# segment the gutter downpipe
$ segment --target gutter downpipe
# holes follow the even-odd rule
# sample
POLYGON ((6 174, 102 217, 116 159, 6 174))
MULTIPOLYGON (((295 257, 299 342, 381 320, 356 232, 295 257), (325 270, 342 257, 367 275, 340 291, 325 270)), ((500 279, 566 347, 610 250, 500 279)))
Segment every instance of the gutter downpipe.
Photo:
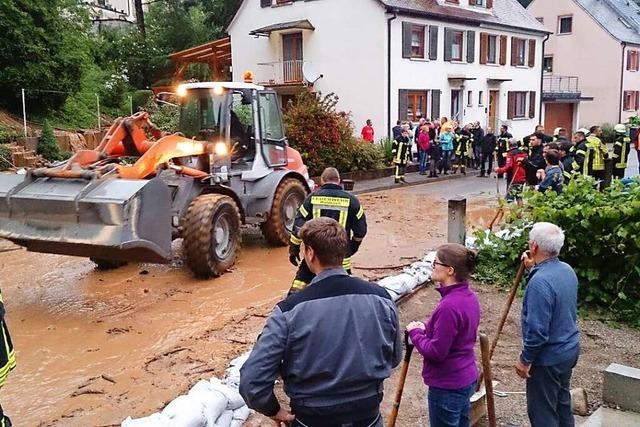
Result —
POLYGON ((542 119, 543 97, 543 92, 544 70, 544 63, 545 45, 551 35, 547 34, 544 39, 542 43, 542 56, 540 65, 541 67, 540 90, 539 113, 539 123, 542 124, 542 119))
POLYGON ((618 123, 622 123, 623 103, 624 85, 625 55, 625 51, 627 45, 625 41, 621 42, 622 50, 621 72, 620 77, 620 96, 618 109, 619 111, 619 118, 618 123))
POLYGON ((392 39, 391 34, 391 22, 397 18, 398 13, 398 9, 393 9, 393 16, 387 19, 387 41, 388 45, 387 60, 387 80, 388 78, 387 87, 387 136, 390 140, 391 136, 391 103, 392 81, 391 77, 392 67, 392 59, 391 52, 392 48, 391 43, 392 39))

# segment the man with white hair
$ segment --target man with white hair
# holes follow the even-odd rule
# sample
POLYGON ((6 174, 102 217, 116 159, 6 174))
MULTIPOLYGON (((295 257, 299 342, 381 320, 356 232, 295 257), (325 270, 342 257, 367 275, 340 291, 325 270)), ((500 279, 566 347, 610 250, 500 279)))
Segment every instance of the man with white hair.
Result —
POLYGON ((572 267, 557 258, 564 243, 564 233, 557 225, 545 222, 535 223, 529 235, 529 250, 522 254, 522 260, 530 271, 526 290, 523 298, 522 323, 523 348, 515 367, 517 374, 526 380, 526 387, 528 414, 532 427, 545 427, 549 426, 574 427, 574 422, 571 406, 570 385, 571 376, 579 355, 579 333, 576 322, 577 316, 577 297, 578 279, 572 267))

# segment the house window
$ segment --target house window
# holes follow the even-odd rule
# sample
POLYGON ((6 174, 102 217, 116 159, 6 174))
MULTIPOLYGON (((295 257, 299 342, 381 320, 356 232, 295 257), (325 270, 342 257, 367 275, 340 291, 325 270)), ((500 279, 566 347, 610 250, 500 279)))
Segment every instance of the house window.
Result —
POLYGON ((425 58, 425 27, 418 25, 413 25, 411 33, 411 58, 425 58))
POLYGON ((478 104, 479 106, 483 106, 484 104, 484 91, 479 91, 478 98, 478 104))
POLYGON ((276 0, 276 4, 278 5, 289 4, 287 3, 292 3, 293 0, 276 0))
POLYGON ((489 35, 488 37, 487 54, 487 63, 492 64, 496 64, 497 62, 497 43, 498 37, 494 35, 489 35))
POLYGON ((413 121, 417 121, 421 118, 426 117, 427 109, 427 91, 410 91, 408 92, 407 115, 407 120, 413 121))
POLYGON ((542 17, 536 17, 535 19, 539 22, 543 24, 544 24, 544 18, 542 17))
POLYGON ((640 52, 635 50, 629 50, 627 53, 627 65, 626 69, 630 71, 639 71, 640 65, 640 52))
POLYGON ((470 0, 470 4, 476 6, 484 6, 484 0, 470 0))
POLYGON ((452 31, 451 57, 451 60, 456 61, 462 61, 463 49, 463 41, 464 33, 461 31, 452 31))
POLYGON ((626 111, 637 111, 640 107, 639 103, 640 103, 640 91, 624 91, 623 109, 626 111))
POLYGON ((572 16, 562 16, 558 18, 558 34, 568 34, 572 33, 572 16))
POLYGON ((517 118, 524 118, 526 114, 526 108, 527 92, 515 92, 515 99, 514 97, 515 102, 514 117, 517 118))
POLYGON ((468 107, 472 107, 473 106, 473 102, 472 97, 473 92, 469 90, 467 93, 467 105, 468 107))
POLYGON ((543 71, 545 72, 552 73, 553 71, 553 56, 545 56, 543 60, 543 71))
POLYGON ((526 50, 526 40, 522 39, 514 38, 513 41, 512 48, 515 50, 512 52, 513 58, 513 65, 520 66, 525 66, 526 50))

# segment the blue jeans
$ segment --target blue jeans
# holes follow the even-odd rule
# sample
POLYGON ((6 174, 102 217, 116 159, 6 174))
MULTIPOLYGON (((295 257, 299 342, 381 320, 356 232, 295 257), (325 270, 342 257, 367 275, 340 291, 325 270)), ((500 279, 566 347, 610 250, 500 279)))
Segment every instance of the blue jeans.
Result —
POLYGON ((577 357, 556 365, 546 366, 531 365, 530 378, 527 379, 526 388, 528 414, 532 427, 573 427, 575 423, 571 408, 570 381, 573 369, 577 362, 577 357))
POLYGON ((426 173, 428 160, 428 156, 426 151, 419 150, 418 152, 419 162, 419 172, 422 174, 426 173))
POLYGON ((429 387, 428 392, 428 403, 429 423, 430 427, 468 427, 470 424, 470 399, 477 389, 475 380, 471 385, 460 389, 450 390, 433 387, 429 387))
POLYGON ((442 170, 445 172, 449 170, 450 168, 450 164, 452 152, 452 150, 443 150, 442 153, 443 154, 442 159, 442 170))

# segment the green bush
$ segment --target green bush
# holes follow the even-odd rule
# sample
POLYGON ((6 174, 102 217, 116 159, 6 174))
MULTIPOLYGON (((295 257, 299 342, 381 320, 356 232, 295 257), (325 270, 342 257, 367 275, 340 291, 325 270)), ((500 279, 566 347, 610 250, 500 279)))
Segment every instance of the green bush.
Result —
POLYGON ((43 125, 42 133, 38 141, 37 153, 41 155, 46 159, 50 161, 57 161, 63 159, 61 151, 56 139, 53 129, 49 122, 50 121, 45 121, 43 125))
POLYGON ((136 90, 132 95, 133 113, 137 112, 141 108, 145 108, 150 105, 153 101, 154 96, 152 90, 136 90))
POLYGON ((8 144, 16 142, 18 137, 20 136, 20 133, 11 129, 8 129, 0 127, 0 144, 8 144))
POLYGON ((383 166, 382 153, 379 148, 372 144, 351 137, 347 140, 341 142, 337 147, 326 147, 321 149, 319 153, 320 160, 319 167, 315 167, 314 175, 319 175, 325 167, 332 166, 336 168, 341 172, 346 172, 375 169, 383 166))
POLYGON ((382 154, 385 165, 390 165, 393 159, 392 146, 392 139, 388 137, 379 140, 377 144, 382 154))
POLYGON ((580 280, 579 301, 582 308, 592 308, 609 320, 623 321, 640 328, 640 181, 636 180, 626 187, 619 181, 614 181, 610 187, 600 192, 595 190, 592 178, 581 178, 567 185, 562 194, 531 192, 525 193, 523 207, 514 207, 506 227, 510 230, 524 230, 520 237, 505 242, 493 235, 480 244, 480 264, 476 274, 480 280, 497 283, 508 283, 517 266, 519 254, 526 248, 528 229, 533 222, 547 221, 559 225, 565 231, 565 244, 560 257, 574 267, 580 280))
POLYGON ((602 127, 601 128, 603 133, 602 134, 601 140, 606 144, 613 144, 615 141, 615 136, 614 125, 613 125, 609 123, 605 123, 600 126, 602 127))
POLYGON ((164 131, 173 133, 177 132, 179 123, 180 113, 180 108, 176 106, 167 104, 161 104, 159 105, 152 101, 150 101, 143 109, 150 113, 151 121, 157 126, 164 131))
POLYGON ((12 159, 11 152, 7 146, 5 145, 0 145, 0 170, 5 170, 12 167, 12 159))

